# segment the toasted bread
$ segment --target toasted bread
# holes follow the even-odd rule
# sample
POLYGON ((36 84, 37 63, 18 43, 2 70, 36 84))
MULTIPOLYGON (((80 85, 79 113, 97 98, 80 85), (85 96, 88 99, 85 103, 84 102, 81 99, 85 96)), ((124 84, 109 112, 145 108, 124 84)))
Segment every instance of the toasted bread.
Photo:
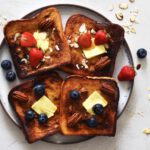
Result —
POLYGON ((74 74, 82 75, 103 76, 112 76, 114 69, 116 57, 121 44, 124 38, 124 30, 121 26, 109 22, 105 23, 99 23, 96 21, 92 19, 80 14, 77 14, 70 17, 67 22, 65 30, 65 34, 67 37, 69 45, 70 43, 71 55, 71 63, 63 67, 61 67, 61 69, 67 72, 74 74), (78 39, 81 34, 80 29, 83 24, 85 24, 86 28, 86 32, 90 33, 93 39, 95 37, 95 33, 99 30, 105 30, 110 37, 109 41, 105 45, 105 47, 107 51, 107 53, 99 55, 90 59, 86 59, 81 47, 78 44, 78 39))
POLYGON ((47 75, 40 76, 34 79, 27 81, 27 82, 17 86, 12 89, 9 94, 9 100, 20 121, 22 127, 24 131, 26 138, 30 144, 45 137, 49 135, 52 135, 59 131, 59 108, 60 88, 62 81, 58 74, 53 72, 54 73, 50 73, 47 75), (45 85, 45 94, 57 107, 57 109, 53 116, 49 118, 48 119, 47 123, 43 124, 41 124, 39 123, 37 118, 33 118, 35 119, 29 122, 25 120, 25 112, 29 110, 34 103, 38 100, 34 92, 34 91, 33 87, 37 84, 41 83, 45 85))
POLYGON ((5 37, 7 42, 10 49, 10 51, 15 67, 18 77, 22 79, 31 76, 36 75, 42 72, 45 72, 52 69, 62 65, 70 62, 70 50, 65 36, 64 35, 62 27, 62 22, 61 17, 59 11, 55 8, 52 7, 50 8, 45 9, 34 17, 30 19, 26 19, 20 20, 10 21, 6 26, 4 30, 5 37), (48 47, 44 47, 45 45, 43 44, 43 50, 41 47, 40 43, 36 45, 35 46, 37 48, 43 51, 44 55, 43 59, 40 62, 35 68, 32 67, 30 61, 29 53, 30 49, 34 47, 34 46, 26 47, 22 47, 20 43, 21 35, 25 32, 29 32, 34 35, 38 30, 38 33, 46 33, 46 37, 45 38, 48 42, 48 47))
POLYGON ((107 77, 86 77, 74 75, 72 76, 71 76, 63 83, 61 91, 60 113, 60 124, 61 130, 64 135, 101 135, 114 136, 116 131, 116 130, 117 108, 119 99, 119 89, 115 80, 111 78, 107 77), (98 122, 98 126, 94 128, 89 127, 86 123, 87 119, 88 119, 93 116, 83 107, 83 102, 95 91, 97 91, 107 100, 108 104, 104 109, 102 115, 94 115, 96 118, 98 122), (71 90, 76 90, 80 92, 80 97, 78 100, 74 100, 70 99, 70 91, 73 91, 71 90))

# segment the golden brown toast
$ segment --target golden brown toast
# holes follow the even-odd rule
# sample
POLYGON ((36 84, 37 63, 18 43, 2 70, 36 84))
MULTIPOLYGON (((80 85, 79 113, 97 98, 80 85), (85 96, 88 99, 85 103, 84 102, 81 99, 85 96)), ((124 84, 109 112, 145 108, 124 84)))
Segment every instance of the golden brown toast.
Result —
POLYGON ((115 80, 111 78, 107 77, 88 77, 78 76, 73 75, 66 79, 62 86, 61 92, 60 113, 60 124, 61 130, 64 135, 101 135, 114 136, 116 131, 116 130, 117 108, 119 99, 119 89, 115 80), (93 116, 83 107, 83 102, 95 91, 97 91, 107 100, 108 104, 104 109, 102 115, 93 115, 97 119, 98 125, 99 126, 92 128, 86 125, 87 118, 88 119, 93 116), (76 90, 80 93, 80 97, 78 100, 74 100, 70 99, 70 91, 73 91, 71 90, 76 90))
MULTIPOLYGON (((19 78, 24 78, 41 73, 41 72, 45 72, 52 69, 62 65, 70 62, 70 50, 65 36, 64 35, 62 27, 62 22, 61 17, 59 11, 55 8, 51 7, 44 10, 31 19, 27 19, 11 21, 7 24, 4 30, 5 37, 8 44, 13 61, 19 78), (46 36, 46 40, 48 40, 48 45, 49 45, 48 49, 44 48, 44 57, 41 61, 36 67, 36 68, 31 67, 29 59, 29 52, 32 47, 22 47, 20 44, 20 38, 21 34, 25 32, 29 32, 34 35, 33 34, 38 31, 40 33, 46 33, 47 37, 46 36)), ((41 51, 42 49, 38 47, 41 51)))
POLYGON ((121 44, 124 38, 124 29, 120 26, 119 25, 108 22, 109 23, 99 23, 96 21, 92 19, 80 14, 75 14, 77 15, 73 15, 68 19, 65 30, 65 34, 67 37, 69 45, 70 43, 71 55, 71 63, 61 68, 62 69, 67 72, 74 74, 85 75, 107 76, 112 76, 114 69, 116 57, 121 44), (105 47, 107 51, 107 53, 94 57, 90 59, 86 59, 86 58, 83 54, 82 48, 78 45, 78 39, 80 35, 81 34, 80 29, 83 24, 85 24, 87 32, 89 32, 93 38, 95 37, 95 33, 93 32, 97 32, 99 30, 104 30, 109 34, 110 38, 110 39, 106 45, 105 43, 105 47))
POLYGON ((49 135, 52 135, 58 132, 59 130, 59 112, 60 88, 62 81, 62 80, 57 73, 53 72, 46 75, 40 76, 28 81, 27 82, 17 86, 12 89, 9 94, 9 100, 20 121, 22 127, 24 131, 26 138, 30 144, 45 137, 49 135), (34 91, 33 87, 37 84, 40 84, 38 83, 46 85, 45 86, 45 95, 57 106, 57 110, 56 111, 52 117, 48 118, 48 121, 44 124, 40 124, 38 121, 37 117, 38 115, 31 121, 30 122, 26 121, 25 116, 25 112, 29 110, 34 103, 36 102, 37 98, 34 91))

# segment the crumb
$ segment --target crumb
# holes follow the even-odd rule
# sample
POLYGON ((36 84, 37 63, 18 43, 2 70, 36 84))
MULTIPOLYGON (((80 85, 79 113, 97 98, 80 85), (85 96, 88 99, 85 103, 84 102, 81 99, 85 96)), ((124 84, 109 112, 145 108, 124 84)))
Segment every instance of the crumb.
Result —
POLYGON ((143 131, 143 133, 147 135, 150 134, 150 128, 145 128, 143 131))
POLYGON ((148 94, 148 100, 150 100, 150 94, 148 94))
POLYGON ((113 11, 114 9, 114 5, 110 5, 108 8, 109 11, 113 11))

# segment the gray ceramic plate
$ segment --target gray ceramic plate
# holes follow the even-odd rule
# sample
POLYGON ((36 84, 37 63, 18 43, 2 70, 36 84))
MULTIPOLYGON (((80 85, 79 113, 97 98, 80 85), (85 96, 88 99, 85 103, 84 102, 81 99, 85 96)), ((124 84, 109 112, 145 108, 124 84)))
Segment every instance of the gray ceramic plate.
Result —
MULTIPOLYGON (((69 17, 74 14, 79 13, 85 15, 94 19, 98 21, 99 22, 108 22, 110 21, 99 13, 92 10, 91 9, 75 5, 64 4, 62 5, 52 5, 55 7, 60 11, 62 17, 63 27, 65 27, 66 22, 69 17)), ((0 67, 0 96, 2 107, 3 107, 5 111, 14 123, 18 126, 20 126, 15 114, 14 113, 8 101, 7 97, 9 92, 11 88, 18 84, 22 82, 18 79, 15 81, 11 83, 6 81, 5 76, 5 72, 0 67)), ((116 64, 115 66, 114 77, 116 77, 120 70, 124 65, 132 65, 133 67, 133 60, 131 55, 130 50, 126 42, 127 41, 124 41, 117 56, 116 64)), ((120 90, 120 97, 118 109, 118 117, 121 115, 124 110, 126 106, 132 91, 133 84, 133 80, 132 82, 118 82, 118 83, 120 90)), ((55 134, 57 135, 50 136, 44 139, 44 141, 55 143, 60 143, 64 144, 71 143, 75 143, 83 141, 91 138, 93 137, 81 136, 64 136, 60 134, 55 134)), ((1 49, 0 52, 0 62, 5 59, 11 59, 8 49, 8 48, 5 42, 4 41, 1 49)), ((34 11, 28 14, 24 17, 22 18, 30 18, 32 17, 47 7, 45 7, 34 11)), ((60 73, 61 75, 64 73, 60 73)))

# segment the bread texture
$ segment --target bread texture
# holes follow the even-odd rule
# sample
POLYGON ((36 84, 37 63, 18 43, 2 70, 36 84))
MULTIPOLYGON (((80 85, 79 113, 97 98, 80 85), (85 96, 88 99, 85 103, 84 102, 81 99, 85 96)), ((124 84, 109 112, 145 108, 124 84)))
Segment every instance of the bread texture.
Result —
POLYGON ((62 81, 62 80, 57 73, 53 72, 46 75, 35 77, 37 78, 28 81, 24 83, 13 88, 10 92, 8 97, 9 99, 9 101, 13 108, 17 116, 18 117, 27 140, 30 143, 32 143, 38 140, 42 139, 47 136, 52 135, 58 132, 59 130, 59 113, 60 93, 60 89, 62 81), (34 120, 28 122, 25 118, 25 112, 31 109, 31 107, 38 99, 36 95, 35 94, 34 89, 33 89, 36 84, 44 84, 45 88, 45 94, 57 107, 57 109, 53 116, 49 118, 47 122, 43 124, 40 124, 37 117, 38 115, 34 118, 34 120))
POLYGON ((71 53, 71 63, 63 67, 61 67, 61 69, 67 72, 74 74, 82 75, 103 76, 112 76, 113 74, 115 63, 116 57, 123 40, 124 40, 124 29, 120 26, 116 24, 114 24, 110 22, 103 23, 99 23, 96 21, 86 16, 80 14, 76 14, 71 16, 68 20, 66 24, 65 33, 66 36, 70 45, 71 53), (107 51, 107 53, 94 57, 90 59, 86 59, 80 46, 78 46, 78 39, 81 34, 82 34, 80 30, 80 29, 83 24, 86 26, 86 32, 90 33, 93 39, 95 37, 95 33, 99 30, 103 30, 107 32, 107 33, 110 37, 110 39, 105 46, 107 51))
POLYGON ((119 89, 115 80, 111 78, 107 77, 86 77, 74 75, 66 79, 62 86, 61 93, 60 114, 60 124, 61 130, 64 135, 85 135, 83 136, 95 135, 114 136, 116 131, 117 110, 119 98, 119 89), (86 123, 87 119, 94 116, 87 112, 87 111, 83 106, 83 102, 95 91, 97 91, 107 100, 108 104, 104 109, 104 111, 102 115, 94 115, 98 122, 98 126, 93 128, 89 127, 86 123), (75 90, 79 91, 80 95, 80 99, 74 101, 74 100, 70 99, 69 95, 71 90, 75 90))
POLYGON ((10 51, 15 67, 18 77, 22 79, 39 74, 40 73, 46 72, 50 70, 65 64, 69 63, 71 58, 70 55, 70 50, 65 36, 63 31, 62 24, 61 16, 59 12, 56 8, 52 7, 51 7, 41 11, 41 12, 32 18, 30 19, 26 19, 11 21, 5 26, 4 32, 5 38, 7 42, 10 49, 10 51), (47 34, 47 39, 49 43, 49 45, 48 49, 44 50, 44 57, 37 67, 36 68, 32 68, 30 64, 29 58, 29 54, 30 48, 34 48, 32 47, 21 47, 20 42, 20 37, 23 32, 31 32, 29 33, 33 34, 36 32, 47 34))

